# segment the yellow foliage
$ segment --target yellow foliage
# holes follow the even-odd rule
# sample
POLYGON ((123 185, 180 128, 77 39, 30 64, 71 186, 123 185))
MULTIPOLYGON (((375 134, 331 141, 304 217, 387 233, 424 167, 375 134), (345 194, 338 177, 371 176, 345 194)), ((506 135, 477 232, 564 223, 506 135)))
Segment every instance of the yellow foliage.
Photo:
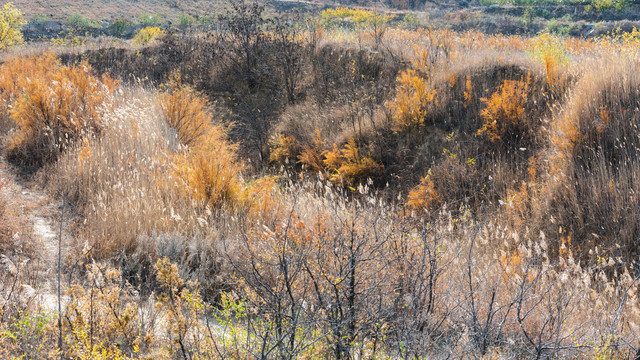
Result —
MULTIPOLYGON (((186 287, 179 274, 178 267, 172 263, 166 257, 158 260, 154 267, 157 275, 157 278, 163 290, 158 297, 158 302, 156 306, 159 310, 164 311, 167 317, 166 330, 171 340, 166 345, 170 353, 181 353, 184 358, 192 352, 186 350, 187 344, 197 345, 201 343, 200 333, 203 330, 199 322, 201 317, 205 312, 205 304, 200 294, 198 283, 192 282, 187 282, 186 287)), ((197 352, 193 358, 199 358, 197 352)))
POLYGON ((414 70, 409 69, 402 72, 397 80, 398 86, 395 102, 391 102, 391 107, 394 112, 394 119, 397 130, 402 130, 408 127, 411 127, 424 125, 424 121, 427 114, 428 106, 435 100, 436 91, 428 89, 427 81, 423 78, 414 70))
POLYGON ((122 281, 121 271, 95 263, 87 267, 87 275, 91 283, 89 287, 73 283, 68 290, 69 302, 63 324, 65 336, 64 341, 70 358, 91 360, 104 359, 116 360, 129 358, 124 353, 134 353, 141 347, 148 347, 153 339, 152 334, 142 332, 139 327, 140 320, 137 303, 134 298, 134 291, 130 284, 122 281))
POLYGON ((74 47, 82 45, 87 42, 87 38, 83 36, 74 35, 73 33, 70 33, 65 36, 51 39, 51 45, 59 48, 74 47))
POLYGON ((155 40, 160 38, 165 35, 165 31, 158 27, 147 27, 140 29, 140 31, 136 34, 132 40, 133 43, 140 46, 145 45, 155 40))
POLYGON ((23 37, 21 29, 26 23, 23 18, 23 13, 19 10, 10 2, 7 2, 0 10, 0 51, 5 50, 9 48, 23 43, 23 37))
POLYGON ((566 76, 562 76, 560 70, 569 65, 569 58, 567 52, 567 45, 559 38, 548 33, 544 33, 534 38, 530 39, 530 51, 527 53, 534 59, 543 64, 546 71, 546 76, 547 84, 554 87, 561 86, 567 80, 566 76))
POLYGON ((327 9, 322 11, 321 17, 325 26, 330 25, 337 19, 349 19, 358 26, 364 27, 381 26, 387 23, 392 19, 392 15, 383 15, 377 12, 362 9, 342 7, 338 7, 334 9, 327 9))
POLYGON ((502 84, 491 96, 489 99, 483 98, 486 108, 481 111, 481 115, 485 121, 483 125, 477 132, 478 135, 486 135, 493 142, 499 140, 513 128, 522 126, 529 85, 531 80, 529 74, 525 80, 504 80, 502 84))

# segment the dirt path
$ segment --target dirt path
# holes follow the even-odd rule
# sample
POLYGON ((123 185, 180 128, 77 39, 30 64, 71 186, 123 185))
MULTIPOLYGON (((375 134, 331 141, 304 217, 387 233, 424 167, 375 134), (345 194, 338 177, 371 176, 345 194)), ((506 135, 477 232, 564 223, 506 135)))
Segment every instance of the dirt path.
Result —
MULTIPOLYGON (((0 200, 4 200, 7 213, 19 221, 21 226, 25 231, 15 236, 22 237, 21 241, 33 243, 35 258, 29 260, 36 271, 40 285, 31 291, 30 285, 25 285, 27 290, 25 295, 32 297, 47 310, 57 311, 57 284, 56 277, 58 261, 59 222, 61 203, 53 199, 45 192, 32 185, 27 184, 16 176, 4 159, 0 158, 0 181, 3 185, 0 189, 0 200)), ((64 259, 68 237, 63 230, 63 238, 62 255, 64 259)))

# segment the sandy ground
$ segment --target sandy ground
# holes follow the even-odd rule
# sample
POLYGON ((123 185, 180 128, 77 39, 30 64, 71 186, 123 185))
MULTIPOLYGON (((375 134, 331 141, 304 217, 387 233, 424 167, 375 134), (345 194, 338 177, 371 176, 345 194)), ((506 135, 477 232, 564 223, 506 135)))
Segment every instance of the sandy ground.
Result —
MULTIPOLYGON (((35 259, 28 259, 36 273, 40 284, 34 288, 25 284, 21 285, 23 297, 27 297, 47 310, 52 311, 57 311, 57 271, 58 263, 59 221, 62 204, 53 200, 46 192, 31 185, 27 184, 16 176, 4 159, 0 159, 0 182, 3 186, 0 190, 0 198, 6 203, 6 211, 11 218, 15 218, 19 223, 17 227, 25 230, 14 234, 14 238, 24 242, 31 242, 35 251, 35 259)), ((64 259, 68 237, 63 228, 62 245, 62 259, 64 259)), ((23 264, 14 264, 9 260, 5 267, 25 266, 23 264)))

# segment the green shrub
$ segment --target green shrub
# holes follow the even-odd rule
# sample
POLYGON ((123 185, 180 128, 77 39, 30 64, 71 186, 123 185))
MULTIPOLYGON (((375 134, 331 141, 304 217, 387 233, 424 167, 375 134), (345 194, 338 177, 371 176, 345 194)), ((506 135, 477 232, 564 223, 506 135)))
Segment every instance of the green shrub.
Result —
POLYGON ((198 19, 198 24, 203 27, 203 28, 208 29, 212 28, 214 24, 213 18, 210 16, 206 15, 201 17, 198 19))
POLYGON ((139 24, 143 27, 154 27, 160 25, 161 21, 159 16, 155 14, 152 14, 144 13, 139 16, 139 24))
POLYGON ((179 18, 179 26, 184 29, 185 28, 191 27, 195 22, 195 20, 191 15, 187 14, 181 14, 179 18))
POLYGON ((121 18, 119 19, 115 19, 109 28, 114 35, 117 36, 122 36, 125 32, 127 27, 131 26, 131 21, 127 19, 121 18))
POLYGON ((75 29, 80 30, 85 30, 99 27, 99 24, 95 21, 93 21, 77 13, 67 18, 65 22, 66 25, 75 29))

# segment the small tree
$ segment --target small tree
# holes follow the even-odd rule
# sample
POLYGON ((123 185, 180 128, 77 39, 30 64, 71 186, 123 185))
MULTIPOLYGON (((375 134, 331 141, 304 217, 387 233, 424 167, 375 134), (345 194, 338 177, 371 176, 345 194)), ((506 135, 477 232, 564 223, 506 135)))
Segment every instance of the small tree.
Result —
POLYGON ((115 19, 109 27, 113 35, 118 36, 123 36, 126 32, 128 27, 132 25, 131 21, 127 19, 123 18, 117 18, 119 19, 115 19))
POLYGON ((195 23, 195 20, 191 15, 187 14, 181 14, 179 18, 179 24, 180 28, 184 29, 189 28, 195 23))
POLYGON ((11 47, 21 44, 23 41, 23 36, 20 28, 26 24, 23 18, 23 13, 19 10, 10 2, 4 5, 0 10, 0 51, 5 50, 11 47))

